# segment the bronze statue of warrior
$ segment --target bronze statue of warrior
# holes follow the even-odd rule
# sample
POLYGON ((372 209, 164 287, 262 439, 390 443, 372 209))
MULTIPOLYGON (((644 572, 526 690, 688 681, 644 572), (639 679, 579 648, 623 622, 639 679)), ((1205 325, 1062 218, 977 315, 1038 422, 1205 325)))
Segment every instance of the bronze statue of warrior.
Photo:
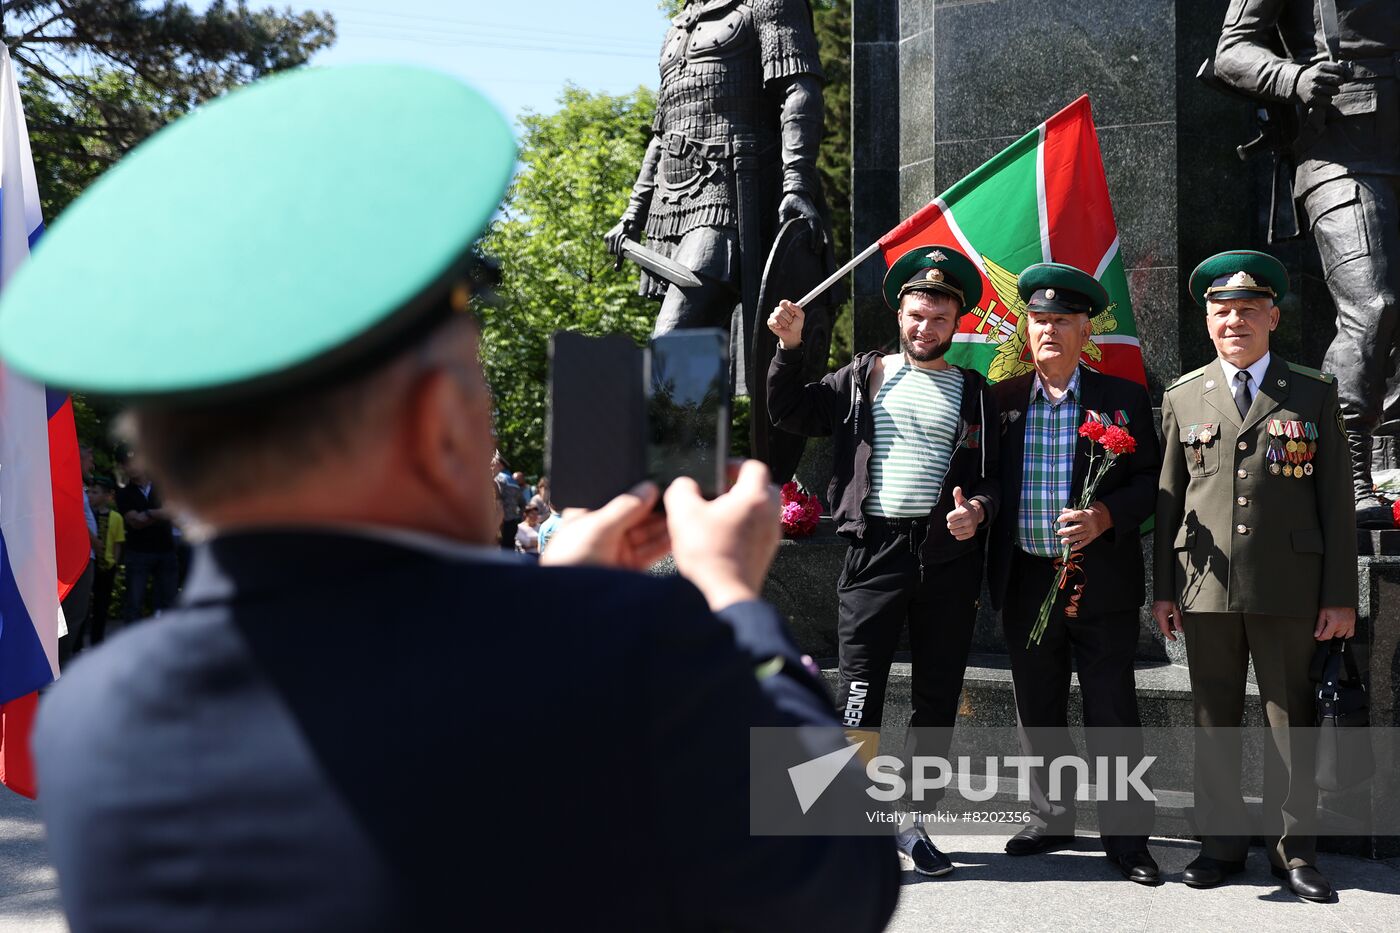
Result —
MULTIPOLYGON (((754 338, 765 318, 758 308, 760 286, 769 253, 783 225, 795 220, 812 251, 829 257, 830 248, 816 163, 823 122, 822 74, 809 4, 804 0, 689 0, 665 34, 659 65, 660 83, 652 134, 626 211, 605 239, 614 255, 637 258, 636 242, 645 230, 645 247, 672 263, 642 260, 640 293, 662 301, 653 332, 660 334, 679 328, 718 327, 736 333, 733 350, 737 388, 760 398, 769 356, 755 360, 754 338)), ((755 456, 765 457, 765 439, 756 436, 755 456)), ((756 413, 755 432, 766 433, 766 411, 761 425, 756 413)))
POLYGON ((1215 57, 1214 73, 1229 86, 1265 101, 1295 106, 1299 115, 1291 155, 1297 166, 1292 193, 1302 208, 1314 236, 1337 313, 1337 332, 1321 368, 1335 374, 1351 452, 1358 524, 1391 528, 1390 511, 1374 491, 1371 474, 1371 435, 1380 420, 1394 355, 1400 352, 1400 21, 1395 0, 1231 0, 1215 57))

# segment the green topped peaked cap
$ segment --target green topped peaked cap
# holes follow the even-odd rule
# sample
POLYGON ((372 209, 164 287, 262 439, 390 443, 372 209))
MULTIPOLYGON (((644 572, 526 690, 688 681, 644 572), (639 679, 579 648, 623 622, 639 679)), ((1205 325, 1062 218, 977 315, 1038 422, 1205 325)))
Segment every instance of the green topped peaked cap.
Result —
POLYGON ((912 248, 891 265, 884 279, 883 288, 886 304, 893 309, 898 309, 901 296, 909 291, 931 291, 950 295, 960 302, 960 314, 978 305, 982 291, 982 278, 978 269, 968 257, 955 248, 939 245, 928 245, 912 248))
POLYGON ((467 274, 472 245, 495 211, 515 166, 516 148, 508 124, 480 94, 455 78, 410 66, 364 65, 305 69, 259 82, 193 111, 136 148, 64 212, 0 296, 0 358, 30 378, 63 388, 152 403, 253 397, 348 370, 444 318, 453 286, 467 274))
POLYGON ((1019 297, 1026 302, 1027 310, 1045 313, 1084 313, 1095 316, 1103 312, 1109 304, 1109 296, 1100 282, 1091 275, 1071 265, 1053 262, 1044 262, 1028 266, 1018 275, 1017 286, 1019 297))
POLYGON ((1233 250, 1216 254, 1201 262, 1191 274, 1188 287, 1190 295, 1197 304, 1204 306, 1207 300, 1218 298, 1271 298, 1276 305, 1288 293, 1289 281, 1286 269, 1279 260, 1265 253, 1251 250, 1233 250))

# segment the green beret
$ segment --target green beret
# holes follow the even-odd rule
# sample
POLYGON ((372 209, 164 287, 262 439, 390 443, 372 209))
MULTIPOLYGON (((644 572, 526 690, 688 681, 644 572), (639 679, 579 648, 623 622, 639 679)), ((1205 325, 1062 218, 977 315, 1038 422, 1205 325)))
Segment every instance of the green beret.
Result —
POLYGON ((1288 292, 1289 284, 1287 272, 1281 262, 1266 253, 1250 250, 1233 250, 1216 254, 1201 262, 1191 274, 1188 287, 1190 295, 1197 304, 1204 306, 1207 300, 1230 298, 1269 298, 1277 305, 1288 292))
POLYGON ((1045 313, 1084 313, 1095 316, 1105 310, 1110 302, 1107 291, 1093 276, 1075 267, 1062 263, 1048 262, 1029 265, 1018 276, 1017 287, 1020 298, 1026 302, 1027 310, 1045 313))
POLYGON ((901 296, 908 291, 928 291, 951 295, 959 301, 959 314, 977 306, 982 295, 982 277, 974 263, 960 251, 951 247, 938 245, 927 245, 913 248, 900 257, 889 269, 884 280, 883 289, 887 306, 898 310, 901 296))
POLYGON ((165 403, 258 396, 357 370, 464 306, 460 282, 469 275, 473 244, 494 213, 515 166, 516 151, 509 125, 479 93, 453 77, 415 67, 362 65, 300 70, 258 82, 200 108, 154 135, 103 176, 57 220, 0 298, 0 356, 15 369, 46 384, 119 398, 165 403))

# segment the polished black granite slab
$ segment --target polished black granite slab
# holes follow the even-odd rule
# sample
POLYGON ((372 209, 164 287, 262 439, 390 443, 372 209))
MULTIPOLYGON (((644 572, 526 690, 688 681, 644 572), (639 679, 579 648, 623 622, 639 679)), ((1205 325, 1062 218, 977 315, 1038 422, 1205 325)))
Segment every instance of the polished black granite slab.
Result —
MULTIPOLYGON (((1186 278, 1199 261, 1222 248, 1267 248, 1288 265, 1295 293, 1286 303, 1275 349, 1304 365, 1319 365, 1334 331, 1334 312, 1321 276, 1315 249, 1308 240, 1266 243, 1272 168, 1265 158, 1241 162, 1234 149, 1254 136, 1253 109, 1248 102, 1216 93, 1194 77, 1212 50, 1225 12, 1219 0, 1091 0, 1071 5, 1045 0, 853 0, 854 242, 867 244, 1082 93, 1091 99, 1154 400, 1175 377, 1213 357, 1200 312, 1185 293, 1186 278)), ((875 298, 884 266, 875 258, 855 277, 857 349, 887 345, 894 332, 875 298)))

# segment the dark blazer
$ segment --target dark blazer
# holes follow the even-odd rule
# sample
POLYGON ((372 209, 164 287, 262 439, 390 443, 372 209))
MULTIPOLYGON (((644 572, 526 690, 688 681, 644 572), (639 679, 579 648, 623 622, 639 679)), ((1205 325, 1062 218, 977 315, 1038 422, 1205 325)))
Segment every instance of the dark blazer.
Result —
POLYGON ((685 580, 588 568, 542 568, 495 556, 445 557, 371 537, 332 533, 262 532, 225 536, 199 549, 180 607, 83 655, 42 700, 34 742, 50 849, 72 930, 164 931, 505 929, 522 923, 543 929, 880 929, 894 909, 899 876, 889 838, 751 837, 749 829, 749 727, 837 722, 817 676, 805 669, 778 614, 763 602, 736 605, 717 618, 685 580))
MULTIPOLYGON (((1135 609, 1143 604, 1145 593, 1140 527, 1153 513, 1161 458, 1159 441, 1146 389, 1136 383, 1081 367, 1079 408, 1107 412, 1127 411, 1129 432, 1136 441, 1136 452, 1122 456, 1102 479, 1097 496, 1113 517, 1113 527, 1083 549, 1083 564, 1087 581, 1080 607, 1084 615, 1135 609)), ((1034 372, 992 386, 1002 418, 1002 504, 990 538, 988 584, 993 607, 1000 609, 1006 602, 1019 519, 1027 411, 1034 372)), ((1090 442, 1081 436, 1076 447, 1071 500, 1078 498, 1087 479, 1090 442)))

